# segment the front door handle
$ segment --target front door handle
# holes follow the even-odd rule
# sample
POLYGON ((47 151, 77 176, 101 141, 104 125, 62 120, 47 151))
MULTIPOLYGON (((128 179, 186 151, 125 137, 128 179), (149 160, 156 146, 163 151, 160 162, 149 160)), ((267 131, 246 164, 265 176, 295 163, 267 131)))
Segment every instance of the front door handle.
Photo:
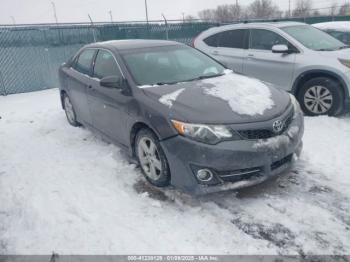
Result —
POLYGON ((219 53, 219 52, 215 50, 215 51, 212 52, 213 55, 218 55, 219 53))
POLYGON ((248 57, 254 57, 254 54, 248 54, 248 57))

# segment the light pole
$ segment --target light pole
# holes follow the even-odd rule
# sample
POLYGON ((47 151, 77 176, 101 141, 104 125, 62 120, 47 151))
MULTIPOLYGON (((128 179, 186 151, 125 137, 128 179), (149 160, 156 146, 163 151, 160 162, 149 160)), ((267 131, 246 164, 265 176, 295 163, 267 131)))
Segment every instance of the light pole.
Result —
POLYGON ((145 0, 145 7, 146 17, 147 25, 149 23, 148 12, 147 0, 145 0))
POLYGON ((52 1, 51 3, 53 8, 54 18, 57 25, 58 23, 58 21, 57 16, 55 3, 52 1))
POLYGON ((111 23, 113 23, 113 17, 111 9, 108 13, 109 13, 110 17, 111 23))
POLYGON ((289 0, 289 17, 291 17, 291 0, 289 0))
POLYGON ((15 16, 10 16, 11 19, 13 23, 13 25, 16 25, 16 21, 14 17, 15 16))

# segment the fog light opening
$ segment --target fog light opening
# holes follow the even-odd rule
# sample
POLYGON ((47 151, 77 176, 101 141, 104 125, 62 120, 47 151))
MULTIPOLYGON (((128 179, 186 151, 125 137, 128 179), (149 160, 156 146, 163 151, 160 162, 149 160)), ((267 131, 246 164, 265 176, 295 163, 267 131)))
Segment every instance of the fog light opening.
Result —
POLYGON ((197 176, 198 180, 199 180, 203 182, 207 182, 213 179, 213 173, 208 169, 201 169, 197 171, 197 176))

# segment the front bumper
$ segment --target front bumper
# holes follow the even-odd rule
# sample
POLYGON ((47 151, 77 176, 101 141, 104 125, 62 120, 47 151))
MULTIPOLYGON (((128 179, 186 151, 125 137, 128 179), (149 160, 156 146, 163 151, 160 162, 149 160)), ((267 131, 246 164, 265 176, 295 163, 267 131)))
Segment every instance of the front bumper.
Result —
POLYGON ((296 158, 300 155, 302 148, 302 137, 304 130, 303 116, 300 113, 293 121, 285 132, 279 136, 264 140, 251 140, 229 141, 222 142, 216 145, 209 145, 197 142, 181 136, 177 136, 163 141, 161 143, 167 157, 171 173, 171 184, 176 187, 188 193, 198 195, 250 186, 260 183, 269 178, 288 171, 292 166, 296 158), (201 183, 196 177, 193 167, 206 168, 212 170, 217 181, 214 186, 201 183), (258 170, 260 171, 253 174, 236 176, 238 170, 258 170))

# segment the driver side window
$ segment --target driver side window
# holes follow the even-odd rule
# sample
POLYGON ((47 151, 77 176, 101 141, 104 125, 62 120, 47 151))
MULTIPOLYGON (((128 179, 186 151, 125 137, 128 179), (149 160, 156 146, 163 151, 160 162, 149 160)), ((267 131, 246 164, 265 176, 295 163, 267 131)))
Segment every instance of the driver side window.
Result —
POLYGON ((122 76, 116 61, 115 61, 114 57, 109 51, 103 50, 99 50, 95 60, 94 71, 93 76, 99 79, 110 76, 117 76, 122 77, 122 76))
POLYGON ((268 30, 262 29, 252 29, 251 31, 250 44, 250 49, 263 50, 267 50, 271 51, 273 46, 276 45, 285 45, 289 46, 289 42, 284 38, 278 34, 274 32, 268 30))

